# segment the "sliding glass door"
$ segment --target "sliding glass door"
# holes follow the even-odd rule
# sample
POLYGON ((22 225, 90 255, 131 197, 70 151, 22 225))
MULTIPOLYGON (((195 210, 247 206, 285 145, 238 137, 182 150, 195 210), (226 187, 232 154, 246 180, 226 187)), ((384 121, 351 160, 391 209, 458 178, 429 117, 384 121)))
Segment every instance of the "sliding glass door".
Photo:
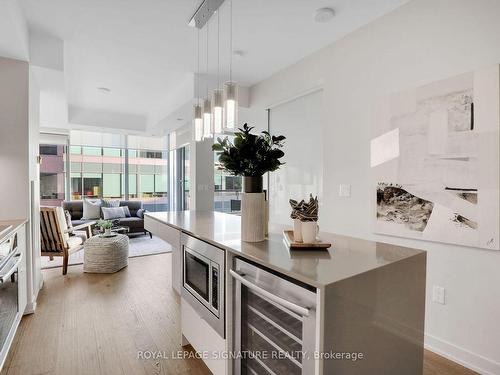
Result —
POLYGON ((190 157, 189 146, 184 146, 170 151, 171 168, 170 171, 170 189, 171 193, 170 200, 171 209, 175 211, 189 210, 190 194, 190 157))

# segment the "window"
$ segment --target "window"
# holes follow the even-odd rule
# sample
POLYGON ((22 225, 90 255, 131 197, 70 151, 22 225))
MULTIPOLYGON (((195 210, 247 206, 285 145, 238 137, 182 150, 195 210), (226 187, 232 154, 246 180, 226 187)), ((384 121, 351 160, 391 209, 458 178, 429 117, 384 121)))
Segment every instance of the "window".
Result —
POLYGON ((144 208, 150 211, 161 211, 168 210, 167 177, 168 162, 166 152, 159 151, 128 149, 129 171, 129 197, 133 200, 142 200, 144 208))
POLYGON ((60 206, 65 197, 65 188, 66 146, 62 145, 58 145, 40 144, 39 149, 41 158, 40 171, 40 204, 46 206, 60 206))
POLYGON ((120 148, 114 148, 82 146, 77 146, 71 145, 70 150, 71 186, 71 199, 78 200, 83 197, 92 198, 106 198, 125 199, 124 177, 125 167, 125 150, 120 148))
POLYGON ((78 200, 83 197, 139 200, 143 201, 145 208, 151 211, 168 210, 167 186, 167 172, 168 164, 166 152, 161 151, 165 142, 163 138, 157 137, 126 136, 118 134, 110 134, 79 131, 71 131, 69 151, 70 155, 70 170, 69 183, 71 194, 71 199, 78 200))
POLYGON ((57 145, 40 145, 40 150, 39 148, 40 155, 48 155, 57 156, 59 150, 57 145))
MULTIPOLYGON (((236 212, 241 210, 241 202, 242 180, 241 176, 234 176, 224 171, 220 170, 221 165, 218 161, 218 156, 216 152, 214 152, 214 183, 215 187, 214 200, 214 210, 222 212, 236 212)), ((233 141, 234 137, 228 137, 230 141, 233 141)))

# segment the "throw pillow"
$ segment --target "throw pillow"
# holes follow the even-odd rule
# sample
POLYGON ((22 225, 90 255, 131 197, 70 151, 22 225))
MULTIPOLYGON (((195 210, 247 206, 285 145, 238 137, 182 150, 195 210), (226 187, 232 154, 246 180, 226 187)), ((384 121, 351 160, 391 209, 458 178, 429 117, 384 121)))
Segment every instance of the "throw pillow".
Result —
POLYGON ((101 207, 119 207, 120 202, 119 200, 103 199, 102 198, 102 202, 101 207))
POLYGON ((122 207, 102 207, 102 211, 104 220, 109 220, 122 218, 126 217, 125 213, 122 207))
POLYGON ((126 217, 131 217, 131 214, 128 206, 121 206, 121 208, 123 208, 126 217))
POLYGON ((72 222, 72 220, 70 212, 67 210, 64 211, 64 212, 68 228, 69 229, 73 227, 72 222))
POLYGON ((95 220, 100 218, 101 206, 101 201, 99 200, 94 200, 84 199, 83 202, 83 211, 82 220, 95 220))
POLYGON ((142 209, 138 209, 137 212, 136 216, 142 219, 143 217, 144 219, 144 212, 146 212, 146 210, 141 208, 142 209))

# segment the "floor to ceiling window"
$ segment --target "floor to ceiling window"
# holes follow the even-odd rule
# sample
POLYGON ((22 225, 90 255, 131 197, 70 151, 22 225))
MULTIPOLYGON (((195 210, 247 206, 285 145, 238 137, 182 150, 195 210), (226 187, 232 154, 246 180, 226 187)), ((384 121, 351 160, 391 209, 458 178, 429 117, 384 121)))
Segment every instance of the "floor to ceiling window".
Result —
MULTIPOLYGON (((242 176, 234 176, 220 169, 221 165, 218 161, 218 156, 216 152, 214 152, 214 183, 215 187, 214 198, 214 210, 222 212, 239 212, 241 209, 242 176)), ((232 142, 235 137, 228 136, 229 140, 232 142)))
POLYGON ((167 188, 168 184, 167 180, 168 166, 167 152, 159 150, 148 150, 128 149, 129 173, 129 195, 130 199, 143 201, 144 207, 151 211, 164 211, 168 209, 168 199, 167 188))
POLYGON ((171 161, 170 178, 170 190, 171 198, 170 202, 171 206, 171 210, 180 211, 185 210, 189 210, 190 206, 190 158, 189 145, 185 145, 170 150, 170 156, 169 160, 171 161))
POLYGON ((125 150, 120 148, 70 145, 71 194, 72 200, 82 199, 82 197, 93 198, 125 198, 124 178, 125 150))
POLYGON ((66 146, 57 144, 40 144, 39 151, 41 157, 40 170, 40 204, 44 206, 60 206, 65 197, 65 184, 66 162, 66 146))
POLYGON ((150 211, 161 211, 168 210, 168 184, 167 180, 168 164, 167 154, 161 137, 147 137, 72 131, 70 139, 70 182, 71 200, 78 200, 84 198, 105 198, 139 200, 143 202, 144 208, 150 211))

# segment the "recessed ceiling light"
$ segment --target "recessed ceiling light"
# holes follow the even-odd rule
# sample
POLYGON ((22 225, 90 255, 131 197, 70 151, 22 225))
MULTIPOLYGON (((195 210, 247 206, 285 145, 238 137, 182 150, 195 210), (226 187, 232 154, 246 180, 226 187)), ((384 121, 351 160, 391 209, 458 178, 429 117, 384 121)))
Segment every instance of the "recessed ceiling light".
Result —
POLYGON ((98 90, 103 93, 110 93, 111 91, 111 89, 107 87, 98 87, 98 90))
POLYGON ((177 121, 183 121, 183 118, 177 118, 177 121))
POLYGON ((335 11, 331 8, 326 7, 324 8, 320 8, 315 11, 313 16, 315 21, 319 23, 325 23, 330 21, 335 15, 335 11))
POLYGON ((234 58, 237 59, 241 59, 245 56, 245 52, 241 50, 234 50, 233 53, 234 58))

